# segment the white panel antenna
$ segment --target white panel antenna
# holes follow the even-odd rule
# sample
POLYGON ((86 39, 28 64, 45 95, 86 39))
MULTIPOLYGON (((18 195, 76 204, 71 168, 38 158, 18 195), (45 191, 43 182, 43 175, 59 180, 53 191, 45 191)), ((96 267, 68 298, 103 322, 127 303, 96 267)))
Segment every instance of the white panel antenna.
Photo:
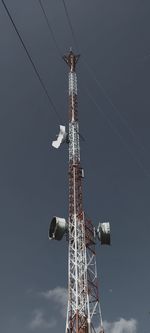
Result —
POLYGON ((57 140, 53 141, 52 144, 53 147, 58 149, 60 147, 61 143, 63 143, 66 139, 67 134, 65 128, 65 126, 60 125, 60 131, 57 137, 57 140))

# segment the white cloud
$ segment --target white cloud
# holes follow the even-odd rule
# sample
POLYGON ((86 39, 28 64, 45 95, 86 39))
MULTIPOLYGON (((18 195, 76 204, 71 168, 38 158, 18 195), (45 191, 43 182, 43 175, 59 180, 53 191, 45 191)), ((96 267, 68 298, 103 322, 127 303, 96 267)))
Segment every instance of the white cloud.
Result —
MULTIPOLYGON (((52 301, 52 303, 56 305, 59 313, 60 313, 63 318, 66 318, 67 302, 67 290, 68 289, 57 286, 59 287, 42 292, 38 294, 46 300, 51 301, 52 301)), ((112 322, 104 321, 104 328, 107 333, 137 333, 137 322, 136 320, 132 318, 128 320, 123 318, 121 318, 114 322, 112 322)), ((57 323, 55 319, 50 320, 52 321, 47 321, 44 316, 43 311, 39 310, 34 311, 34 316, 30 324, 30 328, 34 329, 39 328, 51 328, 55 327, 57 323)), ((99 333, 99 329, 97 329, 96 332, 99 333)))
POLYGON ((104 321, 104 328, 107 332, 108 333, 136 333, 137 323, 138 322, 134 319, 127 320, 123 318, 118 319, 120 320, 114 322, 110 322, 104 321))
POLYGON ((29 326, 32 330, 37 329, 48 329, 52 328, 56 326, 56 321, 53 319, 52 319, 49 321, 45 320, 47 319, 45 318, 42 310, 37 309, 37 310, 34 311, 32 320, 31 321, 29 325, 29 326))
POLYGON ((67 303, 67 289, 63 288, 58 286, 58 287, 55 288, 51 290, 49 290, 45 292, 41 292, 40 295, 46 299, 49 300, 53 301, 57 306, 58 307, 61 314, 64 318, 66 317, 67 303))

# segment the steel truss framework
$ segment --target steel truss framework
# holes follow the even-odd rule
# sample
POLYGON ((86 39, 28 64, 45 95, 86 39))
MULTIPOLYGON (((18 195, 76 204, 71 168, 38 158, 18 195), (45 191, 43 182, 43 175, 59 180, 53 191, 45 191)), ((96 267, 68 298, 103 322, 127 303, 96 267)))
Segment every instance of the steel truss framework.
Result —
POLYGON ((68 252, 68 304, 66 326, 66 333, 100 333, 104 332, 103 329, 100 305, 98 291, 96 262, 95 243, 95 234, 92 222, 86 219, 83 208, 82 191, 82 185, 83 171, 81 167, 80 160, 79 124, 78 122, 77 101, 77 78, 75 70, 79 56, 70 51, 71 52, 63 57, 69 68, 69 147, 69 208, 68 231, 68 239, 69 243, 68 252))

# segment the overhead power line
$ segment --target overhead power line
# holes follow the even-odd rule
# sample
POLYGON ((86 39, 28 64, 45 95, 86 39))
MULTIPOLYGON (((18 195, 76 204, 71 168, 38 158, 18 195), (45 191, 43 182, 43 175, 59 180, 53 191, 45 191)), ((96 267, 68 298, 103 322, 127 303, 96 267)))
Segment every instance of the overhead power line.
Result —
POLYGON ((53 101, 49 94, 47 89, 37 68, 27 48, 19 31, 15 23, 7 6, 6 5, 4 0, 1 0, 1 1, 8 16, 12 24, 15 31, 18 36, 21 43, 24 49, 31 64, 38 79, 39 80, 42 87, 46 95, 50 105, 53 111, 56 115, 58 119, 58 120, 62 122, 62 120, 57 110, 53 101))

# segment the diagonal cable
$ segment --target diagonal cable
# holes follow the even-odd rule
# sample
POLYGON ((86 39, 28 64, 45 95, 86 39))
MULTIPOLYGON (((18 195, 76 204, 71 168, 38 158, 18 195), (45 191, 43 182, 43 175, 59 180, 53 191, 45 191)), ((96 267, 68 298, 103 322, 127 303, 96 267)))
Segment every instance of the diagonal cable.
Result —
POLYGON ((21 43, 24 49, 31 64, 38 79, 39 80, 42 87, 46 95, 50 105, 52 109, 56 115, 58 119, 58 120, 62 122, 62 120, 58 112, 52 99, 49 94, 47 89, 43 81, 41 76, 40 75, 36 66, 27 48, 15 23, 7 6, 6 5, 4 0, 1 0, 1 1, 8 16, 12 24, 15 31, 18 36, 21 43))
MULTIPOLYGON (((115 111, 122 122, 128 130, 136 143, 143 151, 145 150, 144 146, 138 141, 135 134, 133 130, 129 125, 125 118, 123 116, 119 111, 113 102, 100 81, 97 78, 92 68, 88 63, 84 55, 83 55, 81 59, 81 60, 83 59, 84 64, 88 70, 90 74, 93 78, 97 85, 99 87, 103 94, 106 99, 111 106, 114 111, 115 111)), ((72 37, 77 48, 79 49, 78 43, 75 32, 74 31, 73 25, 72 25, 70 17, 65 0, 61 0, 63 1, 64 8, 66 15, 67 20, 72 34, 72 37)))
POLYGON ((48 28, 50 32, 55 45, 57 50, 60 57, 62 58, 62 54, 59 46, 55 37, 55 35, 49 19, 47 15, 43 5, 42 0, 38 0, 40 6, 42 11, 47 24, 48 28))
MULTIPOLYGON (((145 147, 138 141, 136 136, 133 130, 129 125, 125 118, 123 116, 119 111, 115 105, 112 101, 110 97, 107 93, 101 82, 98 80, 93 70, 89 64, 88 63, 84 55, 83 55, 81 59, 83 59, 83 63, 85 64, 87 69, 91 76, 93 78, 97 85, 103 93, 103 94, 106 99, 118 116, 127 129, 134 140, 138 147, 144 151, 145 151, 145 147)), ((62 0, 64 7, 65 12, 68 23, 69 26, 72 34, 72 37, 77 48, 79 48, 78 45, 78 43, 75 32, 74 31, 73 25, 72 25, 70 17, 65 0, 62 0)), ((94 99, 93 100, 94 102, 94 99)))
MULTIPOLYGON (((42 2, 42 0, 38 0, 39 2, 39 4, 44 15, 45 20, 47 24, 47 26, 51 34, 53 40, 55 44, 57 50, 60 57, 62 58, 62 54, 61 53, 60 48, 57 42, 54 31, 52 28, 51 24, 48 18, 46 11, 42 2)), ((83 135, 79 132, 77 132, 84 143, 86 141, 83 135)))
POLYGON ((97 85, 99 87, 103 94, 106 99, 112 108, 116 113, 120 119, 122 123, 124 123, 125 126, 136 143, 144 152, 145 148, 142 144, 142 143, 138 141, 136 136, 133 130, 129 125, 127 121, 119 111, 115 104, 114 104, 112 100, 106 91, 106 90, 100 81, 101 80, 98 80, 95 74, 93 69, 92 68, 84 58, 84 62, 89 72, 93 78, 97 85))
POLYGON ((68 24, 70 28, 72 35, 75 46, 77 50, 79 49, 78 44, 78 42, 76 38, 76 34, 75 34, 73 26, 70 18, 66 3, 65 4, 65 0, 62 0, 65 13, 67 18, 68 24))
MULTIPOLYGON (((97 85, 101 90, 102 91, 104 96, 108 102, 111 106, 113 110, 117 113, 118 116, 125 125, 126 127, 129 131, 131 135, 134 139, 136 141, 137 145, 141 147, 142 151, 143 150, 145 149, 142 144, 138 141, 137 140, 136 136, 133 130, 129 125, 125 118, 120 113, 115 105, 112 101, 110 97, 107 93, 101 82, 98 80, 93 70, 86 60, 85 56, 83 55, 81 59, 83 59, 83 61, 87 68, 90 74, 93 78, 97 85)), ((73 27, 71 21, 67 7, 65 3, 65 0, 62 0, 63 2, 66 15, 67 20, 71 31, 74 42, 75 43, 77 48, 79 48, 75 32, 73 27)))
POLYGON ((103 110, 98 104, 92 96, 89 91, 90 90, 85 89, 86 94, 95 106, 97 110, 101 112, 103 115, 103 116, 108 124, 114 132, 119 138, 128 152, 134 159, 137 163, 139 167, 143 170, 146 176, 150 179, 150 172, 146 169, 141 161, 136 155, 131 148, 128 147, 128 145, 121 134, 119 133, 118 129, 114 125, 111 120, 107 117, 105 112, 103 110))

